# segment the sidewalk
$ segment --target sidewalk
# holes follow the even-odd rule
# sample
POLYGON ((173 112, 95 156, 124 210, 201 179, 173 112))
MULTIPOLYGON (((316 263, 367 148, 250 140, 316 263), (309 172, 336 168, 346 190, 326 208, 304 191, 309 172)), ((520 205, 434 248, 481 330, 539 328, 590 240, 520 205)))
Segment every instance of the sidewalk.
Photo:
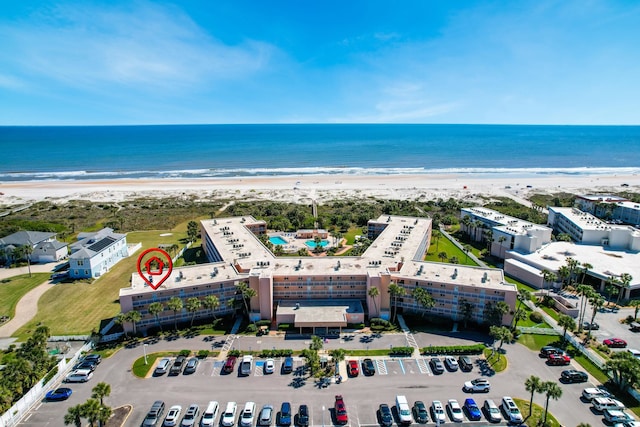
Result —
POLYGON ((14 334, 17 330, 28 322, 37 314, 38 308, 38 301, 43 294, 53 286, 50 280, 47 281, 38 286, 27 293, 18 301, 15 311, 15 316, 5 324, 0 327, 0 337, 9 337, 14 334))

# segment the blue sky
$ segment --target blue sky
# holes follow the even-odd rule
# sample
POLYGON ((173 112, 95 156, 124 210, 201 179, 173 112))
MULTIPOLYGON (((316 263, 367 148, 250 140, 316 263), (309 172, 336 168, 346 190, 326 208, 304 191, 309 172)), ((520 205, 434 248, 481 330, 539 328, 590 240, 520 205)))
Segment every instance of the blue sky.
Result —
POLYGON ((539 124, 640 124, 640 2, 623 1, 463 1, 301 1, 185 0, 173 2, 129 1, 29 1, 3 2, 0 14, 0 125, 55 125, 200 123, 476 123, 539 124))

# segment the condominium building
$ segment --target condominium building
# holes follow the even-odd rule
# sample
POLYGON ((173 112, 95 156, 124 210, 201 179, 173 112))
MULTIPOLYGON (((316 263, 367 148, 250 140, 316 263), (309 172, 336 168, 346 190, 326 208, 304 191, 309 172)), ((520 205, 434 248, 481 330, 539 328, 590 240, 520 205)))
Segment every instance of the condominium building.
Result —
POLYGON ((623 197, 612 195, 581 195, 576 197, 575 205, 582 211, 592 214, 597 217, 618 223, 622 223, 631 225, 640 226, 640 203, 631 201, 623 197))
MULTIPOLYGON (((130 287, 120 289, 120 301, 122 313, 135 309, 143 315, 137 326, 144 329, 159 323, 173 323, 174 313, 165 310, 156 317, 147 312, 151 302, 165 303, 172 297, 186 298, 216 295, 221 304, 214 310, 203 308, 195 313, 189 313, 185 310, 178 314, 178 321, 188 321, 193 314, 196 319, 231 313, 239 284, 246 284, 257 293, 249 302, 251 320, 269 320, 275 323, 289 323, 301 329, 323 327, 341 328, 364 321, 365 317, 390 318, 392 303, 388 287, 395 282, 405 293, 397 298, 397 306, 400 311, 420 313, 424 312, 461 320, 461 304, 468 302, 473 307, 471 319, 482 322, 486 311, 498 302, 504 302, 514 308, 517 292, 515 286, 505 281, 502 270, 423 261, 431 239, 431 219, 384 215, 368 223, 368 236, 372 243, 361 256, 276 257, 257 237, 267 231, 266 223, 247 216, 201 221, 202 245, 210 262, 206 264, 175 268, 167 280, 155 291, 136 273, 132 274, 130 287), (435 306, 426 310, 413 298, 413 291, 418 287, 424 288, 435 299, 435 306), (377 295, 370 291, 377 287, 377 295)), ((509 312, 503 316, 503 324, 509 324, 512 316, 509 312)))
MULTIPOLYGON (((478 222, 482 223, 485 227, 492 230, 491 255, 501 258, 505 258, 505 253, 510 250, 514 250, 527 253, 532 252, 538 249, 551 241, 552 230, 548 227, 506 215, 494 210, 481 207, 461 208, 461 218, 468 216, 473 223, 478 222)), ((481 236, 476 240, 481 240, 481 236)))

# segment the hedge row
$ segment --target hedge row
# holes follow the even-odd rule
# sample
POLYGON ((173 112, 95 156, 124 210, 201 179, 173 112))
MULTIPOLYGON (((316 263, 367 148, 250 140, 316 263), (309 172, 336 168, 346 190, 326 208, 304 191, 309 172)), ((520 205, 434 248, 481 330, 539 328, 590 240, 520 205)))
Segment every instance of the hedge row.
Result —
POLYGON ((478 344, 465 346, 460 345, 448 346, 431 346, 422 348, 422 354, 427 355, 447 354, 458 355, 470 355, 481 354, 486 347, 484 344, 478 344))
POLYGON ((259 354, 259 357, 266 358, 284 357, 288 357, 292 355, 294 350, 290 349, 275 349, 271 350, 267 349, 263 349, 259 354))
POLYGON ((389 354, 393 356, 411 356, 414 350, 412 347, 392 347, 389 354))

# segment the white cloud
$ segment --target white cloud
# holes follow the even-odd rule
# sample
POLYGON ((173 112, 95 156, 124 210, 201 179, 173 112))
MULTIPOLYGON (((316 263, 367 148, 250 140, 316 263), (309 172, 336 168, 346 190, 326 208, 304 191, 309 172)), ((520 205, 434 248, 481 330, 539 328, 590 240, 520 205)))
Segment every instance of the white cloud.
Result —
POLYGON ((136 3, 136 7, 130 10, 120 9, 107 10, 78 6, 57 8, 51 15, 33 17, 29 20, 0 27, 5 53, 0 53, 0 64, 16 69, 33 78, 58 81, 70 87, 84 89, 108 90, 110 84, 143 90, 161 88, 167 92, 198 86, 214 86, 221 81, 243 77, 259 71, 267 66, 275 50, 271 45, 257 41, 248 40, 234 46, 226 45, 208 34, 179 9, 146 3, 136 3))

